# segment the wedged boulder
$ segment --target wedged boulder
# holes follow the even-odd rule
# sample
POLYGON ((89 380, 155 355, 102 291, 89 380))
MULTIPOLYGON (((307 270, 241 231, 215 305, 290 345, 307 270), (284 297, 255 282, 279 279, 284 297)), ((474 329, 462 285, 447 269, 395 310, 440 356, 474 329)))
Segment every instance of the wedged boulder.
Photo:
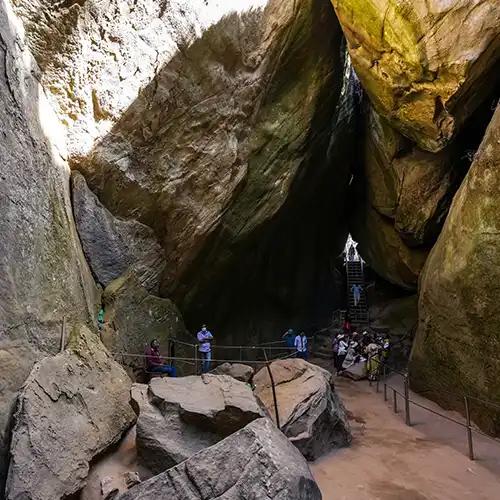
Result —
MULTIPOLYGON (((144 359, 133 355, 143 355, 146 348, 155 337, 160 343, 160 352, 164 355, 168 355, 169 339, 175 339, 186 342, 192 341, 186 330, 181 314, 176 306, 171 300, 150 294, 141 284, 135 273, 130 272, 111 282, 103 292, 104 316, 104 327, 101 333, 101 338, 106 347, 113 352, 130 354, 116 357, 126 367, 136 374, 144 369, 144 359)), ((175 344, 175 357, 192 357, 192 349, 187 350, 183 344, 175 344)), ((178 361, 177 366, 181 372, 188 373, 190 366, 178 361)))
POLYGON ((152 229, 134 220, 122 220, 113 216, 100 202, 96 195, 89 189, 83 175, 74 170, 71 176, 73 211, 78 232, 85 256, 96 279, 104 287, 108 286, 113 280, 121 276, 130 270, 136 274, 139 281, 147 290, 153 293, 158 293, 159 289, 160 278, 164 270, 165 262, 162 248, 156 238, 152 229))
POLYGON ((154 473, 159 473, 187 459, 196 453, 212 445, 246 425, 253 420, 265 415, 264 410, 260 407, 248 385, 229 376, 207 374, 200 377, 196 376, 177 378, 153 378, 148 385, 134 384, 131 392, 133 405, 138 415, 136 440, 139 460, 154 473))
POLYGON ((245 364, 239 363, 223 363, 210 372, 216 375, 228 375, 238 380, 246 383, 250 383, 255 372, 253 367, 245 364))
POLYGON ((419 276, 428 254, 428 250, 423 247, 412 248, 407 245, 396 230, 390 218, 382 215, 366 201, 362 201, 356 209, 352 219, 352 236, 359 244, 358 249, 363 258, 375 271, 379 275, 388 281, 407 290, 416 290, 419 276))
POLYGON ((372 207, 381 214, 392 219, 396 230, 409 247, 433 243, 440 230, 457 185, 457 174, 454 170, 452 148, 450 147, 438 153, 431 153, 420 149, 390 126, 388 122, 374 111, 370 105, 365 130, 364 169, 363 179, 366 185, 367 198, 372 207))
POLYGON ((67 350, 54 356, 45 358, 34 366, 19 397, 11 443, 11 460, 7 480, 6 499, 55 500, 65 498, 81 489, 85 484, 91 460, 120 439, 124 431, 134 422, 136 417, 129 403, 129 393, 132 382, 120 365, 114 361, 100 341, 97 335, 84 326, 73 329, 67 350))
POLYGON ((342 371, 342 376, 357 381, 365 379, 367 376, 367 367, 365 362, 359 362, 350 366, 342 371))
POLYGON ((220 442, 204 450, 178 465, 144 482, 118 497, 118 500, 133 500, 157 498, 192 500, 204 499, 239 500, 249 499, 260 500, 321 500, 322 495, 312 476, 306 461, 269 419, 259 418, 220 442))
POLYGON ((498 74, 495 64, 500 54, 500 40, 498 28, 500 24, 500 6, 497 0, 456 0, 450 1, 435 0, 400 3, 390 0, 331 0, 348 42, 349 51, 356 71, 375 108, 406 136, 414 140, 421 148, 434 152, 443 148, 496 83, 498 74))
MULTIPOLYGON (((334 390, 332 376, 328 371, 300 359, 286 359, 272 362, 270 366, 275 384, 281 430, 308 460, 314 460, 332 449, 348 445, 351 440, 351 434, 344 406, 334 390)), ((257 398, 262 401, 271 416, 275 420, 275 412, 270 378, 267 369, 263 368, 255 374, 253 381, 257 398)))
MULTIPOLYGON (((472 165, 454 199, 443 229, 429 256, 421 277, 418 310, 418 327, 410 362, 410 383, 415 390, 435 391, 425 392, 441 404, 463 411, 463 393, 486 400, 498 401, 500 392, 500 336, 500 311, 498 304, 500 289, 500 110, 498 105, 472 165)), ((472 418, 485 429, 496 434, 500 433, 500 411, 488 405, 471 404, 472 418)))
MULTIPOLYGON (((33 22, 40 18, 39 10, 23 0, 18 6, 38 58, 47 64, 41 81, 55 92, 51 95, 62 119, 68 123, 69 153, 72 167, 80 170, 103 204, 116 216, 138 220, 154 229, 165 251, 164 294, 169 296, 192 271, 193 261, 214 244, 213 236, 223 230, 217 253, 224 255, 224 247, 236 244, 275 216, 287 200, 293 185, 309 169, 317 172, 316 154, 321 158, 327 151, 332 118, 340 91, 342 72, 340 57, 341 32, 329 3, 303 0, 292 3, 279 0, 251 0, 236 8, 232 3, 174 0, 165 8, 150 0, 136 10, 124 2, 110 19, 108 2, 57 9, 71 12, 76 18, 53 13, 44 0, 37 0, 52 22, 33 22), (55 46, 51 61, 40 47, 52 33, 64 27, 72 50, 69 54, 55 46), (89 43, 98 55, 102 64, 91 64, 96 56, 84 51, 89 43), (67 24, 80 26, 72 31, 67 24)), ((343 163, 338 168, 338 183, 346 183, 349 177, 343 163)))

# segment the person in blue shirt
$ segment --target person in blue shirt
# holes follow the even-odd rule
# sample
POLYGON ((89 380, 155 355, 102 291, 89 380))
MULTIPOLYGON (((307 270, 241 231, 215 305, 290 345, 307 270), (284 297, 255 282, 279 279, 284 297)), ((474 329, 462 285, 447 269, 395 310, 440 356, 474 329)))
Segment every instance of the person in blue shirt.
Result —
POLYGON ((284 333, 282 337, 285 341, 286 347, 291 348, 295 348, 294 344, 295 336, 293 329, 290 328, 284 333))
POLYGON ((199 351, 201 355, 202 359, 202 373, 206 373, 210 370, 211 356, 211 340, 213 340, 213 336, 210 331, 207 330, 206 325, 202 325, 202 329, 197 333, 197 338, 199 346, 199 351))

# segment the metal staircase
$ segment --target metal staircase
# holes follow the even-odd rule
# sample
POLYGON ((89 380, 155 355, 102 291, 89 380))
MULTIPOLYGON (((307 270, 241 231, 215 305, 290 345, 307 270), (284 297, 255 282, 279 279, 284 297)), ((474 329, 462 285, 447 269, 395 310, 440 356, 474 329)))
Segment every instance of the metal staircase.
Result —
POLYGON ((369 314, 367 302, 363 265, 360 260, 347 260, 346 263, 348 307, 349 315, 353 327, 358 328, 368 327, 369 322, 369 314), (362 286, 362 289, 360 296, 360 300, 356 307, 354 304, 354 296, 352 290, 352 286, 356 284, 362 286))

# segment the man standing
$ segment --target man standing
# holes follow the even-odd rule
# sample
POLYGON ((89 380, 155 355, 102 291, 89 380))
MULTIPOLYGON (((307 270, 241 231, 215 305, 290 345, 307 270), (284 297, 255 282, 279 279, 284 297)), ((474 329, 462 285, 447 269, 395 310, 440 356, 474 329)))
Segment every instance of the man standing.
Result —
POLYGON ((202 361, 202 373, 206 373, 210 370, 211 354, 211 340, 213 340, 213 337, 210 331, 207 330, 206 325, 202 325, 202 329, 198 332, 197 337, 198 342, 199 346, 199 351, 201 355, 202 361))
POLYGON ((285 341, 287 349, 288 348, 292 348, 294 347, 294 343, 295 337, 294 332, 292 328, 289 328, 283 335, 282 337, 285 341))
POLYGON ((304 332, 299 333, 295 338, 295 348, 297 352, 297 357, 302 359, 307 360, 308 355, 307 350, 307 338, 304 332))

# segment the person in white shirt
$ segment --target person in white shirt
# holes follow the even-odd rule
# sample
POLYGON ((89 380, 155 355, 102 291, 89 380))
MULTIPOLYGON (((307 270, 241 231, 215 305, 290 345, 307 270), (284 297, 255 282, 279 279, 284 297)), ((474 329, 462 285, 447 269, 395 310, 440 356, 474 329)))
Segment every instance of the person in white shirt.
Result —
POLYGON ((344 335, 340 334, 338 337, 338 342, 337 353, 335 359, 335 366, 338 375, 343 369, 343 364, 346 357, 349 345, 344 335))
POLYGON ((308 356, 307 347, 307 338, 304 332, 302 332, 296 336, 295 339, 294 345, 297 352, 297 357, 302 359, 307 360, 308 356))

